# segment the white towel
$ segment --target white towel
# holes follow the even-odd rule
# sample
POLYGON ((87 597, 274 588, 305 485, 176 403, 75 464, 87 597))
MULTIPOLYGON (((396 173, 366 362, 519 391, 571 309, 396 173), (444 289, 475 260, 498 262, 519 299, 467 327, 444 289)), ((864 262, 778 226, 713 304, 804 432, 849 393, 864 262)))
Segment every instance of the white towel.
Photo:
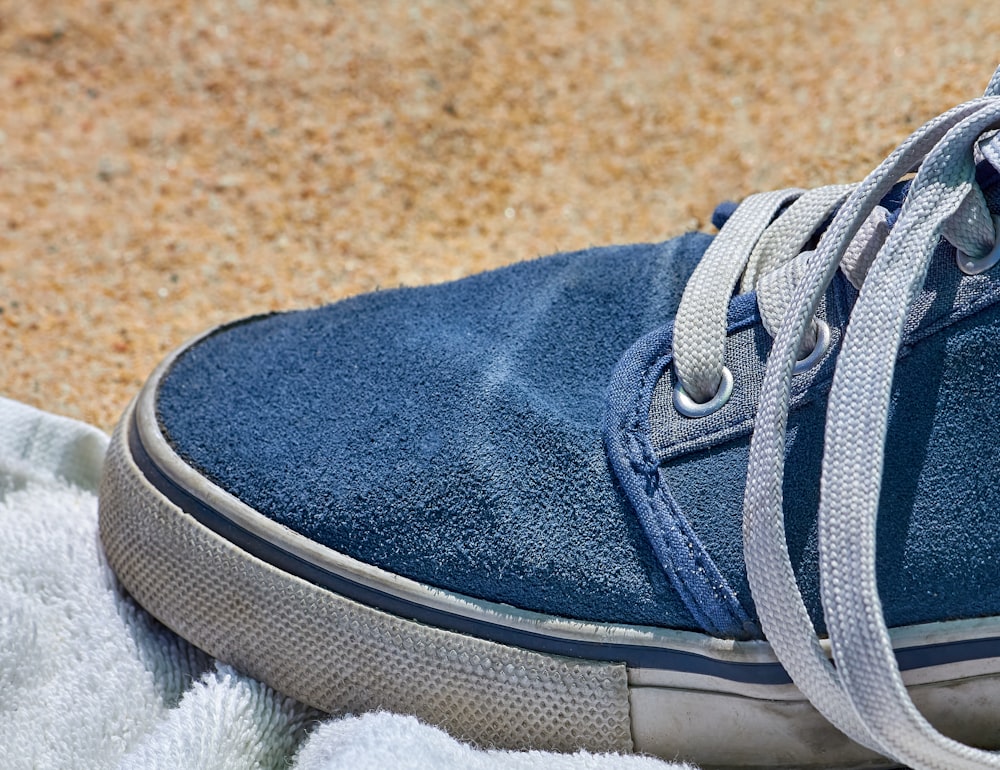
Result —
POLYGON ((653 759, 632 756, 480 751, 412 718, 384 713, 334 719, 313 711, 201 653, 158 624, 122 593, 104 559, 97 539, 96 494, 107 437, 96 428, 0 398, 0 768, 34 768, 296 768, 306 770, 413 768, 472 768, 476 770, 589 770, 679 768, 653 759))

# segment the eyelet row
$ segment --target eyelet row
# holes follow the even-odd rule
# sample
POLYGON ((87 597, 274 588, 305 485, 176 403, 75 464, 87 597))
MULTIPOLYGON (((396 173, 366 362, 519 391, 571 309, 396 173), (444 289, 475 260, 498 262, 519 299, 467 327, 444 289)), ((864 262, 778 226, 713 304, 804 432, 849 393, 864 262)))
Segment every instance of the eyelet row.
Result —
MULTIPOLYGON (((732 373, 727 367, 723 366, 719 386, 714 396, 707 401, 700 403, 691 398, 684 388, 680 379, 678 378, 673 390, 672 402, 676 411, 684 417, 697 418, 708 416, 720 410, 729 400, 733 391, 734 381, 732 373)), ((820 363, 830 348, 832 337, 829 325, 821 319, 814 319, 816 331, 816 341, 811 351, 804 357, 798 360, 793 369, 793 375, 800 375, 809 371, 820 363)))

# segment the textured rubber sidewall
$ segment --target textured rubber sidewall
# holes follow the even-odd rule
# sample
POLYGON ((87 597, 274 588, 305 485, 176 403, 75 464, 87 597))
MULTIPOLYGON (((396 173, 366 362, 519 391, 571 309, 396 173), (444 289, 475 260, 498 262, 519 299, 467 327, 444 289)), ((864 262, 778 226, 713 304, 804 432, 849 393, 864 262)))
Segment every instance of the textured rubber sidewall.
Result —
POLYGON ((321 710, 336 714, 384 709, 413 715, 460 738, 485 747, 553 750, 630 751, 632 747, 626 667, 622 664, 580 660, 533 652, 424 625, 358 603, 282 571, 236 547, 172 503, 146 479, 131 458, 126 438, 131 407, 112 436, 101 486, 99 515, 100 535, 109 562, 125 589, 150 613, 189 642, 280 691, 321 710))

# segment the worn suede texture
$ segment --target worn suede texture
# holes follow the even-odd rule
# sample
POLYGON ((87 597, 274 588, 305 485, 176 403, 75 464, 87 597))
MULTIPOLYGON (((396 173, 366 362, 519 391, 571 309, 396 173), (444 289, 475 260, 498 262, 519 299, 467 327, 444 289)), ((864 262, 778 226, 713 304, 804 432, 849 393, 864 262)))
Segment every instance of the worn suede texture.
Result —
MULTIPOLYGON (((267 516, 343 553, 430 585, 526 609, 585 620, 654 625, 742 638, 759 634, 742 558, 742 501, 756 389, 739 385, 728 415, 686 422, 668 408, 669 388, 629 370, 629 358, 645 345, 650 368, 669 386, 671 322, 686 279, 710 239, 694 234, 665 244, 598 249, 536 260, 442 286, 380 292, 314 310, 249 319, 218 331, 183 353, 162 383, 158 398, 159 420, 168 439, 187 462, 267 516), (644 394, 641 449, 614 440, 615 412, 633 391, 644 394), (662 548, 660 520, 683 534, 679 547, 662 548), (660 499, 661 520, 643 515, 643 498, 660 499), (703 581, 693 587, 682 577, 685 570, 703 581)), ((1000 421, 994 407, 1000 396, 1000 277, 960 277, 951 250, 942 244, 911 316, 895 382, 878 532, 879 586, 890 626, 1000 614, 1000 593, 993 585, 1000 548, 1000 421)), ((856 293, 839 277, 822 310, 834 328, 834 353, 814 372, 796 380, 788 433, 785 490, 789 547, 803 594, 818 629, 824 630, 818 590, 816 516, 826 397, 838 342, 856 293)), ((731 303, 728 356, 737 380, 757 377, 769 350, 751 294, 731 303)))
MULTIPOLYGON (((997 587, 997 564, 1000 557, 1000 491, 996 469, 1000 467, 1000 379, 1000 306, 995 305, 916 343, 899 362, 894 383, 877 537, 879 591, 889 627, 934 621, 1000 615, 1000 591, 997 587)), ((664 463, 663 474, 678 504, 733 589, 748 606, 753 606, 744 569, 740 532, 749 440, 744 437, 717 448, 702 451, 664 463)), ((791 415, 786 447, 785 501, 788 545, 799 584, 818 630, 824 629, 819 598, 816 513, 819 501, 819 477, 825 415, 825 396, 799 408, 791 415)))
POLYGON ((697 233, 665 244, 598 249, 544 258, 440 286, 378 292, 314 310, 251 319, 219 331, 183 354, 163 381, 158 398, 158 416, 166 437, 184 459, 218 484, 269 517, 329 547, 403 576, 479 598, 570 618, 700 629, 669 582, 607 464, 601 434, 604 394, 618 359, 635 340, 672 317, 689 274, 710 239, 697 233))

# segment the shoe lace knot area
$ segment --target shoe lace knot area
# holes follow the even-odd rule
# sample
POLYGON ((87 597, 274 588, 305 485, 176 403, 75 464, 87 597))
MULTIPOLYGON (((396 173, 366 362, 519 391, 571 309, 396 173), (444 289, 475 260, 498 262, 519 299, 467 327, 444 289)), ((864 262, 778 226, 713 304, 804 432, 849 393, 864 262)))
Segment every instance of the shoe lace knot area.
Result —
POLYGON ((990 212, 976 176, 977 162, 1000 160, 994 134, 1000 127, 1000 68, 983 97, 954 108, 923 125, 859 184, 761 194, 746 199, 729 218, 688 281, 673 326, 674 408, 693 420, 723 408, 733 387, 733 375, 726 366, 727 310, 733 292, 754 292, 763 327, 773 339, 761 388, 749 453, 743 520, 744 555, 749 583, 765 636, 794 682, 824 716, 857 742, 915 768, 1000 768, 1000 755, 966 746, 940 734, 915 708, 899 673, 876 583, 876 530, 893 376, 908 313, 924 283, 932 257, 942 237, 958 252, 954 269, 973 275, 991 268, 1000 258, 1000 222, 990 212), (842 338, 828 401, 818 511, 820 593, 835 666, 821 646, 795 578, 786 539, 783 494, 786 433, 793 379, 822 360, 830 344, 830 331, 816 315, 823 297, 839 269, 859 291, 842 338), (911 174, 904 201, 894 212, 881 205, 896 185, 911 174))

